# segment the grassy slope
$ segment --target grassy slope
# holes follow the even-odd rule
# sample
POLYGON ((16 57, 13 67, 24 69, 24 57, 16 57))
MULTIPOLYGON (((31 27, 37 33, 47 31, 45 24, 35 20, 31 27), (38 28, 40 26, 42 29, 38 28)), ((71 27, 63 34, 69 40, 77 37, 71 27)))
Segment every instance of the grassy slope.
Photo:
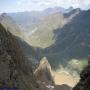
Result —
POLYGON ((49 16, 48 16, 43 19, 42 20, 37 27, 37 31, 33 34, 30 36, 30 42, 32 45, 40 47, 45 48, 53 44, 54 44, 55 40, 54 39, 54 32, 58 27, 62 27, 64 23, 64 19, 63 15, 59 13, 54 13, 56 14, 53 14, 49 16))

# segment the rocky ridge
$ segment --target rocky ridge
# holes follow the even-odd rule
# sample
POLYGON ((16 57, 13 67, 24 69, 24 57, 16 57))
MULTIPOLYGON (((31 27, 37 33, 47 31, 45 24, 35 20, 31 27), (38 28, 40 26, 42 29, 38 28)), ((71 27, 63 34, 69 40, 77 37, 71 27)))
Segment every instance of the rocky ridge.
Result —
POLYGON ((54 83, 52 72, 51 67, 46 57, 42 58, 42 60, 40 61, 40 65, 39 66, 35 71, 34 73, 35 75, 38 79, 39 80, 41 80, 39 81, 47 85, 53 85, 54 83))

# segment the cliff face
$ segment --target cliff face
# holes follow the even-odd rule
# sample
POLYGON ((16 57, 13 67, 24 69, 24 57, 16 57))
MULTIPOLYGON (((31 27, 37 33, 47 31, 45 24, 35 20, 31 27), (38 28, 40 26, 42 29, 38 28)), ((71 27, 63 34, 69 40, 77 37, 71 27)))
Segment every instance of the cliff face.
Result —
POLYGON ((22 52, 14 36, 6 30, 5 29, 0 23, 0 88, 6 87, 10 88, 14 88, 15 87, 19 89, 20 90, 38 90, 39 86, 37 83, 32 71, 32 69, 30 61, 27 60, 22 53, 22 52))
POLYGON ((79 83, 72 89, 75 90, 90 90, 90 62, 89 65, 84 69, 80 75, 81 78, 79 83))

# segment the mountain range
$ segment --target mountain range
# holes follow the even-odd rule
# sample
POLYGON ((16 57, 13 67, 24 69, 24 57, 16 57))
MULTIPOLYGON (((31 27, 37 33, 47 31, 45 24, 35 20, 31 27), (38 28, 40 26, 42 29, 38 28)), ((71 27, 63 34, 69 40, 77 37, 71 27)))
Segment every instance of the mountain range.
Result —
POLYGON ((53 13, 59 12, 66 13, 70 12, 70 11, 74 9, 71 7, 68 9, 67 10, 61 7, 56 7, 54 8, 48 8, 42 11, 36 11, 26 12, 28 11, 24 12, 10 13, 7 14, 11 17, 12 17, 21 28, 22 30, 26 32, 30 32, 30 29, 32 31, 39 21, 44 17, 49 15, 53 13))
POLYGON ((90 39, 89 41, 90 35, 90 27, 89 22, 90 24, 89 17, 90 19, 89 13, 90 15, 90 10, 87 11, 82 11, 78 14, 65 25, 62 28, 58 28, 57 30, 55 30, 54 34, 55 32, 55 40, 56 40, 54 44, 45 49, 45 51, 43 51, 47 54, 46 56, 50 59, 58 63, 56 65, 59 63, 58 61, 62 62, 63 64, 63 62, 66 63, 64 62, 65 60, 67 64, 68 59, 69 61, 75 59, 83 61, 83 60, 87 60, 89 55, 90 55, 90 39), (55 56, 55 60, 54 58, 55 56))
MULTIPOLYGON (((58 85, 53 85, 53 86, 47 83, 48 84, 44 84, 41 80, 41 82, 39 81, 40 79, 34 76, 36 75, 37 77, 38 73, 43 72, 41 73, 44 73, 40 75, 41 77, 39 78, 43 77, 43 75, 47 78, 46 79, 47 81, 49 78, 49 82, 53 80, 51 76, 51 72, 50 69, 51 71, 50 65, 46 59, 45 58, 41 61, 40 65, 37 69, 35 73, 37 73, 34 75, 32 67, 31 61, 29 60, 25 57, 15 36, 10 33, 8 29, 7 31, 3 26, 4 25, 0 24, 0 88, 1 90, 5 89, 9 89, 10 90, 10 89, 23 90, 48 90, 52 87, 55 87, 54 90, 59 90, 61 88, 70 90, 72 88, 66 85, 56 86, 58 85), (43 66, 45 62, 45 66, 43 68, 43 66), (46 74, 44 74, 45 73, 46 71, 46 74)), ((44 78, 42 78, 43 79, 44 81, 44 78)))
MULTIPOLYGON (((19 89, 19 90, 42 90, 43 89, 43 90, 49 90, 51 88, 51 89, 54 88, 54 90, 60 90, 61 89, 61 90, 71 90, 71 87, 70 87, 64 84, 60 86, 60 85, 50 86, 50 85, 47 85, 46 87, 48 88, 45 88, 45 86, 43 82, 42 83, 39 82, 37 82, 37 80, 33 74, 33 71, 32 70, 31 64, 30 61, 27 60, 27 58, 24 57, 24 55, 23 55, 22 50, 21 50, 19 45, 16 39, 9 31, 6 30, 6 29, 3 27, 2 24, 0 24, 0 72, 1 74, 0 74, 0 89, 7 89, 8 88, 8 89, 19 89), (2 69, 3 69, 3 70, 2 69), (43 84, 42 83, 43 83, 43 84), (4 88, 5 87, 5 88, 4 88)), ((86 90, 86 89, 89 90, 90 86, 89 86, 89 78, 90 78, 89 72, 90 73, 89 67, 90 65, 87 66, 82 72, 80 75, 81 76, 81 79, 80 82, 74 87, 73 90, 86 90)), ((48 80, 51 77, 51 73, 50 72, 51 70, 50 64, 48 63, 48 61, 46 60, 46 58, 43 58, 40 64, 40 66, 38 67, 38 69, 36 70, 36 72, 35 72, 36 74, 35 75, 39 75, 38 72, 39 71, 39 73, 41 72, 41 73, 45 73, 45 74, 43 74, 44 75, 46 74, 46 76, 45 77, 47 77, 48 80), (48 74, 50 77, 47 77, 48 74), (47 74, 45 72, 47 72, 47 74), (49 73, 48 70, 49 70, 49 73), (44 67, 43 66, 44 65, 44 67), (44 71, 42 72, 42 71, 44 71)), ((41 74, 42 77, 42 74, 41 74)), ((50 81, 50 80, 49 80, 50 81)))
MULTIPOLYGON (((20 25, 21 23, 23 27, 21 27, 21 31, 25 32, 25 36, 23 37, 27 37, 28 41, 28 44, 34 47, 35 48, 39 48, 39 50, 37 49, 39 52, 39 58, 44 57, 44 56, 47 57, 50 63, 54 69, 56 69, 60 68, 61 65, 66 68, 72 69, 72 68, 76 70, 77 69, 79 73, 81 71, 85 64, 87 64, 87 60, 90 53, 89 51, 90 47, 89 37, 90 39, 89 32, 90 34, 89 25, 89 16, 90 10, 84 11, 80 10, 79 8, 75 9, 71 8, 65 11, 65 10, 58 7, 56 8, 49 8, 43 11, 37 12, 38 11, 29 12, 25 12, 9 14, 16 22, 20 27, 20 25), (31 25, 30 27, 32 28, 28 28, 28 31, 25 27, 25 30, 22 29, 25 25, 23 22, 30 24, 31 25), (71 64, 69 64, 75 62, 73 63, 77 62, 78 64, 78 66, 79 68, 73 68, 73 65, 71 64), (24 21, 18 21, 16 20, 21 20, 20 19, 24 21), (79 65, 81 66, 80 68, 79 65), (14 16, 15 14, 15 18, 14 16), (27 15, 29 16, 26 16, 27 15), (85 17, 87 18, 84 18, 85 17), (31 24, 32 23, 34 24, 31 24)), ((74 64, 74 66, 76 66, 77 67, 77 64, 74 64)))
MULTIPOLYGON (((78 8, 77 9, 73 9, 72 7, 66 10, 62 8, 58 7, 54 8, 49 8, 43 11, 24 12, 12 13, 3 13, 0 17, 0 24, 1 22, 0 29, 0 34, 1 32, 0 39, 0 44, 4 44, 0 46, 1 51, 0 53, 4 52, 7 57, 2 57, 4 58, 8 61, 9 61, 9 57, 8 57, 7 53, 10 54, 11 58, 10 60, 14 60, 16 57, 16 61, 21 60, 21 59, 24 55, 26 59, 22 58, 23 62, 20 67, 21 72, 18 71, 18 67, 16 67, 16 71, 23 77, 23 75, 26 77, 22 79, 17 79, 22 81, 24 80, 26 87, 21 87, 24 88, 28 87, 33 89, 31 90, 39 90, 35 88, 39 88, 38 85, 41 84, 40 86, 43 86, 44 90, 46 87, 42 85, 43 84, 39 82, 44 82, 43 80, 48 81, 47 79, 53 80, 51 73, 51 68, 52 66, 52 70, 58 73, 62 71, 71 75, 76 78, 78 78, 80 73, 82 74, 81 72, 83 69, 88 63, 88 58, 90 55, 90 30, 90 10, 85 11, 78 8), (28 70, 29 67, 32 79, 28 81, 27 79, 29 75, 30 74, 26 75, 28 71, 24 71, 27 69, 28 70), (29 62, 31 67, 31 61, 33 64, 33 68, 28 66, 29 62), (28 86, 27 81, 32 84, 30 87, 28 86), (37 79, 35 82, 34 78, 38 78, 39 76, 39 81, 37 79), (35 76, 33 75, 33 71, 35 71, 35 76), (44 57, 47 57, 42 60, 40 59, 44 57), (33 85, 36 85, 34 89, 33 88, 33 85), (15 58, 14 56, 13 52, 15 52, 15 58), (45 63, 45 67, 44 65, 43 63, 45 63), (25 66, 25 68, 21 67, 25 66), (9 46, 8 48, 6 47, 9 46), (24 72, 26 73, 25 75, 24 72)), ((5 68, 4 66, 4 64, 0 63, 4 68, 3 69, 7 71, 6 67, 8 66, 6 62, 5 65, 5 68)), ((5 73, 3 72, 7 80, 6 75, 9 74, 8 72, 5 73)), ((3 81, 2 74, 0 77, 1 81, 3 81)), ((12 84, 13 79, 11 79, 10 83, 12 84)), ((71 88, 64 85, 66 87, 70 90, 71 88)), ((59 85, 54 87, 59 88, 59 85)), ((22 86, 22 82, 19 82, 21 85, 22 86)), ((3 60, 1 55, 0 58, 3 60)), ((15 61, 15 65, 17 64, 15 61)), ((14 71, 15 70, 11 71, 14 72, 14 71)), ((82 79, 80 80, 83 81, 82 79)))
POLYGON ((88 58, 90 55, 90 39, 89 41, 90 35, 90 20, 89 20, 90 18, 89 13, 90 15, 90 10, 84 11, 83 11, 78 8, 77 9, 69 8, 68 10, 58 7, 54 8, 49 8, 43 11, 24 12, 12 13, 5 13, 1 15, 0 16, 0 22, 4 27, 5 29, 14 35, 22 50, 25 55, 25 57, 32 61, 34 70, 36 69, 41 59, 41 58, 46 57, 52 68, 54 70, 57 72, 63 71, 61 70, 67 71, 72 75, 76 77, 78 77, 78 76, 82 70, 88 63, 88 58))

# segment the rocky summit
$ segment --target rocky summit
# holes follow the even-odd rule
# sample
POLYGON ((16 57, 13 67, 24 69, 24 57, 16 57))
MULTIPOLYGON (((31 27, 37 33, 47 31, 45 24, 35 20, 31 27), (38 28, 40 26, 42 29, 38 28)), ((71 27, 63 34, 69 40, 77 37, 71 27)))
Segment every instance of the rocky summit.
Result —
POLYGON ((39 66, 35 71, 34 73, 35 75, 38 79, 39 81, 40 79, 40 82, 45 84, 48 85, 53 85, 54 83, 54 81, 52 73, 51 67, 46 57, 42 58, 42 60, 40 61, 40 65, 39 66))

